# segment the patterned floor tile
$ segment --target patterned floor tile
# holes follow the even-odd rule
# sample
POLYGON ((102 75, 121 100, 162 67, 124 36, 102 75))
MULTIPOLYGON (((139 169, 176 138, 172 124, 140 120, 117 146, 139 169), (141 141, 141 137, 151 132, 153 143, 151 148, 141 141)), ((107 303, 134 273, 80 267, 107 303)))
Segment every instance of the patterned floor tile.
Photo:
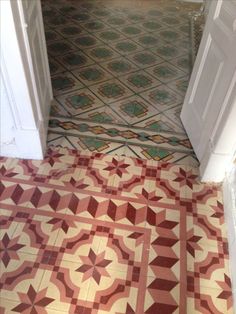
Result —
POLYGON ((141 68, 146 68, 159 63, 163 62, 163 59, 162 59, 156 55, 148 51, 142 51, 134 54, 129 55, 128 58, 131 61, 137 65, 141 68))
POLYGON ((108 43, 117 41, 123 39, 124 37, 121 33, 114 30, 103 30, 105 31, 98 32, 97 31, 96 36, 102 40, 103 42, 108 43))
POLYGON ((113 59, 104 63, 100 63, 102 64, 100 65, 113 75, 113 77, 117 77, 122 75, 127 74, 134 71, 138 69, 139 68, 132 63, 126 60, 128 59, 124 58, 115 58, 117 59, 113 59))
POLYGON ((159 56, 165 60, 170 60, 174 58, 179 57, 185 54, 186 54, 187 50, 184 49, 180 47, 177 47, 169 43, 164 43, 158 47, 155 47, 150 50, 155 53, 159 56))
POLYGON ((200 183, 197 170, 192 167, 121 156, 121 145, 116 147, 119 156, 101 154, 62 148, 50 148, 43 161, 22 160, 2 158, 0 191, 1 223, 0 241, 1 269, 0 282, 1 292, 0 311, 4 313, 24 312, 45 313, 100 313, 104 314, 131 313, 232 313, 232 297, 221 190, 217 186, 200 183))
POLYGON ((142 93, 142 97, 146 99, 149 102, 157 109, 161 112, 176 106, 183 102, 183 97, 182 97, 176 92, 172 90, 164 85, 159 85, 159 86, 155 88, 142 93))
POLYGON ((110 109, 111 108, 118 114, 129 124, 134 124, 157 114, 159 112, 158 111, 150 106, 145 100, 138 96, 132 96, 128 98, 127 99, 116 102, 110 105, 110 109))
POLYGON ((77 51, 72 53, 68 53, 56 59, 66 68, 66 69, 71 70, 82 67, 90 65, 94 63, 94 61, 81 51, 77 52, 77 51))
POLYGON ((109 125, 113 125, 115 124, 122 125, 125 123, 126 123, 123 118, 118 115, 108 106, 104 106, 81 114, 78 116, 80 120, 81 121, 94 122, 109 125))
POLYGON ((100 45, 100 41, 98 41, 96 37, 91 35, 90 33, 85 33, 81 35, 73 38, 71 41, 74 45, 76 45, 79 49, 83 49, 95 47, 99 45, 100 45))
POLYGON ((152 130, 158 132, 166 132, 183 133, 183 129, 177 124, 166 116, 164 114, 158 113, 158 114, 152 117, 140 122, 135 123, 134 126, 152 130))
POLYGON ((80 89, 76 91, 70 93, 66 93, 65 95, 58 96, 57 99, 64 107, 72 116, 76 116, 76 115, 89 110, 100 107, 104 105, 102 101, 93 94, 89 89, 85 88, 86 89, 80 89))
MULTIPOLYGON (((170 87, 174 86, 175 87, 175 85, 174 85, 178 78, 185 76, 185 72, 184 72, 177 68, 173 66, 169 63, 167 61, 156 66, 145 69, 148 73, 152 75, 157 79, 163 83, 169 83, 170 81, 174 81, 173 85, 167 85, 170 87)), ((182 93, 185 95, 186 90, 185 92, 181 92, 182 95, 182 93)), ((177 91, 179 91, 179 89, 177 89, 177 91)), ((176 88, 174 88, 175 90, 176 90, 176 88)))
POLYGON ((114 58, 119 57, 119 54, 115 51, 107 46, 108 45, 105 45, 97 47, 91 49, 87 49, 86 52, 86 54, 90 56, 91 58, 97 62, 103 62, 114 58))
POLYGON ((84 87, 84 85, 69 72, 65 71, 67 72, 62 72, 55 75, 51 77, 52 85, 54 96, 60 95, 60 94, 73 91, 84 87))
POLYGON ((187 91, 189 79, 189 77, 187 76, 180 78, 179 79, 172 82, 168 84, 168 88, 169 87, 176 91, 180 94, 184 96, 185 96, 185 95, 187 91))
POLYGON ((84 29, 78 25, 76 25, 72 23, 65 26, 59 27, 57 27, 56 31, 61 35, 66 38, 71 38, 76 37, 84 32, 84 29))
POLYGON ((112 48, 122 55, 124 56, 138 51, 143 50, 143 47, 139 45, 133 41, 129 39, 125 39, 120 41, 113 43, 115 44, 111 44, 112 48))
POLYGON ((155 79, 144 71, 145 70, 139 70, 141 71, 134 72, 124 76, 118 78, 132 90, 136 93, 140 93, 144 91, 153 87, 155 87, 161 84, 161 82, 155 79))
MULTIPOLYGON (((61 129, 64 139, 58 134, 50 135, 50 143, 71 148, 87 149, 86 145, 93 149, 109 153, 114 151, 143 157, 155 159, 160 152, 160 147, 155 147, 155 141, 148 147, 143 147, 141 141, 127 142, 127 136, 133 134, 131 125, 141 128, 138 137, 142 131, 145 144, 148 132, 157 131, 156 140, 163 138, 161 132, 185 133, 179 115, 188 79, 182 79, 191 69, 187 59, 189 52, 189 14, 194 10, 198 10, 198 6, 186 3, 178 3, 174 0, 162 1, 158 4, 152 2, 148 3, 141 1, 134 3, 130 0, 121 3, 114 1, 109 3, 104 0, 93 2, 80 0, 76 2, 71 0, 66 3, 62 0, 56 3, 45 0, 43 7, 48 46, 51 51, 51 70, 54 82, 55 96, 65 94, 60 101, 53 104, 51 115, 63 117, 74 116, 82 121, 76 123, 85 127, 82 139, 77 139, 66 131, 61 129), (83 103, 84 110, 68 108, 66 95, 83 88, 88 88, 92 92, 91 97, 95 97, 96 106, 88 107, 83 103), (89 119, 95 123, 115 124, 108 140, 103 134, 94 138, 87 134, 85 120, 89 123, 89 119), (144 114, 143 107, 133 102, 133 108, 127 108, 125 113, 118 112, 122 102, 137 93, 136 98, 147 104, 146 109, 150 114, 144 114), (63 82, 61 77, 54 81, 54 76, 62 76, 63 69, 73 72, 68 74, 73 82, 67 80, 63 82), (126 136, 119 138, 117 143, 117 130, 124 125, 127 129, 126 136), (154 88, 160 90, 150 99, 148 92, 152 92, 154 88), (165 114, 159 114, 159 110, 165 114)), ((197 165, 195 155, 179 155, 178 146, 175 152, 169 152, 169 143, 165 148, 163 142, 161 146, 162 158, 170 157, 172 161, 181 160, 185 164, 197 165)), ((102 128, 97 127, 96 132, 101 132, 102 128)), ((74 106, 79 104, 74 99, 74 106)), ((69 129, 73 130, 73 122, 69 129)), ((149 133, 151 139, 153 134, 149 133)), ((107 127, 110 133, 111 128, 107 127)))
POLYGON ((138 37, 134 37, 136 38, 132 39, 144 48, 151 48, 160 45, 162 42, 160 38, 161 37, 156 36, 152 33, 147 33, 149 34, 145 34, 138 37))
POLYGON ((55 41, 49 44, 48 44, 47 48, 50 55, 51 54, 53 56, 59 56, 64 54, 70 51, 72 51, 71 52, 76 50, 76 46, 75 46, 71 43, 70 42, 63 39, 64 40, 61 40, 55 41))
POLYGON ((94 65, 93 63, 93 65, 72 71, 73 74, 81 81, 87 86, 88 86, 105 81, 109 80, 112 76, 112 75, 99 65, 94 65))
POLYGON ((184 56, 179 57, 175 59, 171 60, 171 63, 181 69, 187 73, 187 74, 191 72, 191 66, 190 59, 188 55, 184 55, 184 56))
POLYGON ((51 76, 53 76, 55 74, 62 73, 60 72, 65 72, 66 70, 67 69, 60 64, 60 63, 55 60, 49 60, 49 67, 51 76))
POLYGON ((113 102, 118 101, 133 94, 126 86, 119 81, 115 79, 111 80, 98 84, 92 86, 91 89, 99 98, 107 104, 109 104, 113 102))

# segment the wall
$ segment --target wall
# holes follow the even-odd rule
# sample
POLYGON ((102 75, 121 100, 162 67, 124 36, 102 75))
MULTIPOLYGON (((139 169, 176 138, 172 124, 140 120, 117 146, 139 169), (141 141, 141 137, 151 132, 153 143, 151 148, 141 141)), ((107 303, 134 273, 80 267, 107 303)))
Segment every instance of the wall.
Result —
POLYGON ((225 218, 227 226, 228 236, 229 250, 230 262, 230 266, 232 282, 232 286, 234 305, 234 310, 236 314, 236 254, 235 250, 236 246, 236 165, 234 165, 227 173, 223 186, 224 204, 225 218))

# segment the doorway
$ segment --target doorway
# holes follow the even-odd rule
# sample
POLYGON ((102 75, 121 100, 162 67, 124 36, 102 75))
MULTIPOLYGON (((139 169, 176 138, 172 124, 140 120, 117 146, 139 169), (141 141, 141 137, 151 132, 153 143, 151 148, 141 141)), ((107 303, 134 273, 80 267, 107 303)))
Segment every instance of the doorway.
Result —
POLYGON ((197 166, 198 162, 181 122, 180 113, 191 72, 193 55, 196 51, 191 44, 191 16, 196 12, 200 12, 201 4, 178 1, 114 1, 105 0, 93 2, 81 1, 60 2, 43 1, 42 5, 54 98, 49 125, 48 144, 88 151, 129 156, 152 160, 172 162, 197 166))

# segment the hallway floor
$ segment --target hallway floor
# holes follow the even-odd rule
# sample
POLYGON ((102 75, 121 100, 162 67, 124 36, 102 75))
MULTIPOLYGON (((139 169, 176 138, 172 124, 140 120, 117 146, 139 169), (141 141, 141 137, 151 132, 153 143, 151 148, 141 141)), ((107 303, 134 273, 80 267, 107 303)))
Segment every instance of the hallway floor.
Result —
POLYGON ((196 168, 167 163, 107 155, 96 153, 81 153, 63 148, 50 148, 43 161, 35 161, 1 158, 0 205, 1 211, 0 228, 0 313, 60 314, 65 313, 90 314, 200 314, 204 313, 225 314, 233 313, 227 242, 221 192, 219 187, 199 183, 196 168))
POLYGON ((199 9, 199 5, 188 4, 179 1, 167 0, 150 1, 144 0, 136 0, 112 1, 108 0, 86 1, 62 0, 60 1, 43 1, 43 11, 47 43, 55 102, 52 109, 50 123, 49 144, 82 150, 137 157, 150 160, 166 161, 189 165, 197 165, 197 161, 189 141, 180 120, 180 113, 191 70, 190 57, 190 35, 189 14, 199 9))

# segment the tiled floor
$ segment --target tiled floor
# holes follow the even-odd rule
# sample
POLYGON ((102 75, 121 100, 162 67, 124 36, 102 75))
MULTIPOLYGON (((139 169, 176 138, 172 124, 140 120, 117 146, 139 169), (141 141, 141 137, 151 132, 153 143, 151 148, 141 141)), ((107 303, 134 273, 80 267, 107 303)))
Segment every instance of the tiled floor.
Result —
POLYGON ((43 314, 75 313, 84 314, 198 314, 202 313, 227 314, 233 313, 229 270, 226 232, 220 188, 213 185, 199 184, 197 170, 188 166, 94 153, 81 153, 63 148, 49 149, 44 161, 21 160, 1 158, 0 205, 1 211, 0 228, 0 313, 20 313, 43 314))
POLYGON ((190 34, 189 14, 198 9, 199 5, 188 4, 180 1, 168 0, 159 0, 155 1, 145 0, 123 0, 119 1, 103 0, 90 1, 78 0, 46 0, 42 2, 53 89, 55 100, 52 108, 48 140, 50 145, 54 145, 90 151, 137 157, 150 160, 159 160, 191 165, 197 165, 197 161, 189 141, 180 120, 180 113, 191 70, 190 57, 190 34))

